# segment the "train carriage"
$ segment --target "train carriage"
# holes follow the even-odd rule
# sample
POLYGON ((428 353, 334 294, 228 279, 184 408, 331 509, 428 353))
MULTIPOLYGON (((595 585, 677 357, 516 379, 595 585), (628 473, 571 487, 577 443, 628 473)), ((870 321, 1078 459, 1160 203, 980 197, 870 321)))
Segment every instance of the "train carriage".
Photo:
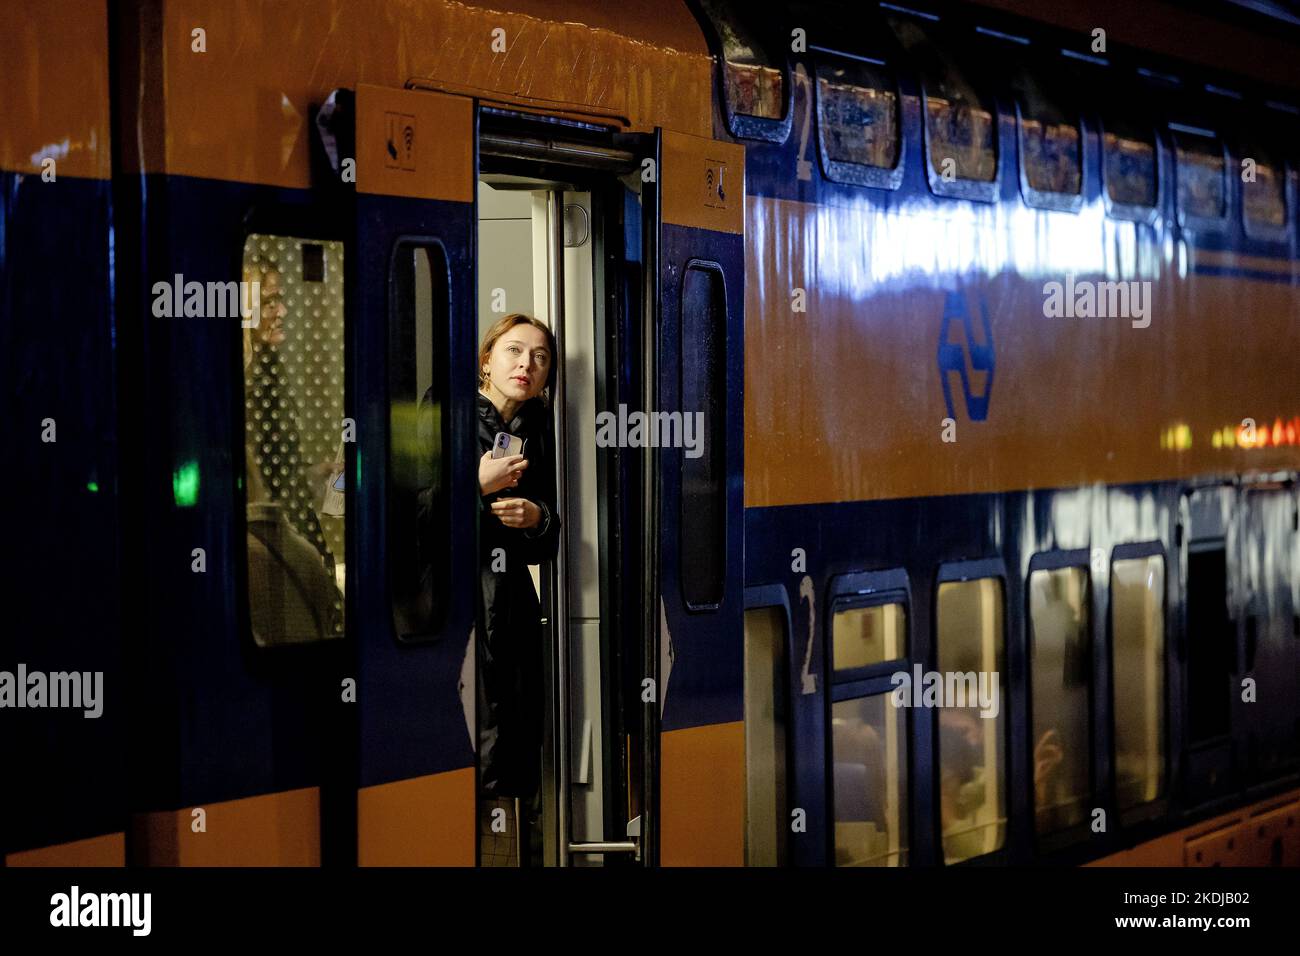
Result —
MULTIPOLYGON (((562 865, 1300 864, 1300 629, 1297 172, 1300 87, 1277 65, 1289 42, 1230 20, 1217 50, 1165 37, 1142 46, 1115 27, 1107 53, 1073 7, 1031 19, 1016 2, 964 6, 510 3, 55 2, 30 7, 6 0, 0 91, 0 264, 13 492, 24 549, 8 571, 17 606, 0 667, 103 675, 103 715, 7 710, 6 762, 27 769, 6 795, 0 850, 6 865, 475 865, 499 860, 501 840, 477 785, 474 358, 483 329, 505 311, 538 315, 559 343, 552 399, 563 537, 556 560, 533 568, 547 632, 540 827, 509 834, 508 853, 562 865), (255 281, 265 327, 221 303, 232 284, 255 281)), ((1184 26, 1206 16, 1152 3, 1156 23, 1184 26)))

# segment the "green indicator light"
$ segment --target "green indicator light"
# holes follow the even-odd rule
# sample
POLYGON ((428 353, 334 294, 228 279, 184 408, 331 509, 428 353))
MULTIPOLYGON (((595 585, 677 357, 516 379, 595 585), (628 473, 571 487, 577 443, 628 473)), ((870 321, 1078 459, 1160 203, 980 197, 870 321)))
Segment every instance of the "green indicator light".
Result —
POLYGON ((99 486, 97 482, 92 481, 87 483, 87 490, 92 493, 98 493, 99 489, 99 486))
POLYGON ((184 464, 173 474, 173 487, 174 501, 178 507, 193 507, 197 502, 200 483, 200 475, 198 463, 191 461, 184 464))

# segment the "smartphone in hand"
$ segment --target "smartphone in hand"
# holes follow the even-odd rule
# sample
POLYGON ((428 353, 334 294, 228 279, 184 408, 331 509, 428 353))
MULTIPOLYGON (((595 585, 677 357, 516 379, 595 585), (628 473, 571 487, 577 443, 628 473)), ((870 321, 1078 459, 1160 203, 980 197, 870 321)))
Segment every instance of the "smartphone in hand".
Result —
POLYGON ((526 446, 526 440, 506 432, 498 432, 495 437, 491 457, 495 459, 517 455, 522 455, 526 446))

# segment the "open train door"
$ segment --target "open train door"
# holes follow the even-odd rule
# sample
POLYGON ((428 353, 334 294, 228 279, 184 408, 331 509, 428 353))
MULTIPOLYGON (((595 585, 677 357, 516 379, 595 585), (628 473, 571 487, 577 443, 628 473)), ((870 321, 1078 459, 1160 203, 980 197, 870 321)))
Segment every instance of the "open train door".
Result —
POLYGON ((475 272, 475 113, 472 99, 444 94, 361 85, 355 92, 355 237, 350 266, 348 405, 356 422, 352 441, 345 431, 346 483, 352 485, 349 565, 349 632, 356 641, 356 846, 359 865, 474 865, 476 860, 472 626, 477 563, 474 469, 451 464, 476 461, 474 358, 477 334, 475 272))
POLYGON ((745 737, 743 719, 743 349, 745 180, 744 147, 663 130, 659 136, 656 320, 647 338, 647 360, 658 364, 646 377, 645 407, 661 415, 646 427, 664 446, 650 452, 653 527, 647 539, 659 549, 647 566, 654 569, 648 592, 647 621, 655 650, 646 670, 654 673, 659 711, 658 820, 651 814, 644 835, 648 862, 666 865, 744 865, 745 820, 745 737))

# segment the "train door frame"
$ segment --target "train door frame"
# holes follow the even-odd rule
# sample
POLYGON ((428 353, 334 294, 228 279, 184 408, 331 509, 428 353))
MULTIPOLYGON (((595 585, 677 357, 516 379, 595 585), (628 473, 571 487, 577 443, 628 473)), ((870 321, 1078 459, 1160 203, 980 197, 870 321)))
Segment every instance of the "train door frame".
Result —
MULTIPOLYGON (((543 612, 549 637, 546 755, 543 768, 544 863, 570 866, 577 856, 597 857, 606 864, 645 859, 641 808, 652 788, 643 756, 649 754, 646 721, 637 719, 630 674, 642 674, 640 595, 627 586, 637 578, 637 554, 651 539, 637 504, 636 488, 641 485, 635 454, 614 446, 597 459, 600 682, 603 760, 603 834, 627 830, 627 836, 580 842, 573 837, 570 709, 574 692, 569 680, 570 579, 566 553, 572 522, 562 522, 561 550, 542 581, 543 612)), ((594 350, 595 407, 602 411, 633 402, 638 372, 635 361, 645 307, 639 275, 629 274, 641 252, 645 186, 639 202, 628 188, 648 147, 648 138, 592 123, 479 103, 478 163, 475 172, 480 183, 506 176, 547 193, 547 313, 563 362, 569 350, 564 319, 564 195, 571 190, 589 193, 591 210, 593 319, 597 346, 594 350)), ((562 517, 567 516, 565 481, 570 463, 564 439, 575 430, 568 424, 564 365, 557 363, 558 387, 553 397, 557 446, 557 489, 562 517)))

